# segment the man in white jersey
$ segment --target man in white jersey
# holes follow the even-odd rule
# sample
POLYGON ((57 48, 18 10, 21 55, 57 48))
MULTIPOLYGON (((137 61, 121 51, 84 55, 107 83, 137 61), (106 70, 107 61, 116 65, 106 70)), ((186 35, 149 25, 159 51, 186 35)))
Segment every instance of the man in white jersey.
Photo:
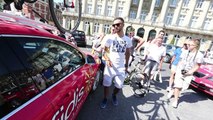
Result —
POLYGON ((128 63, 131 52, 132 43, 129 37, 124 35, 123 29, 124 25, 124 21, 123 18, 119 17, 118 17, 114 19, 113 23, 112 27, 113 26, 116 33, 111 35, 106 38, 104 58, 105 58, 106 64, 104 72, 103 87, 104 85, 104 98, 102 102, 101 103, 101 108, 105 108, 107 105, 107 99, 109 92, 109 88, 113 81, 115 87, 113 91, 112 98, 112 102, 114 106, 118 105, 117 97, 116 96, 119 91, 123 86, 123 84, 125 77, 125 72, 128 68, 128 63))
POLYGON ((143 70, 144 74, 145 73, 150 77, 151 77, 153 73, 157 70, 160 70, 162 67, 163 59, 166 54, 166 48, 163 46, 162 45, 163 39, 161 38, 156 38, 154 43, 151 43, 147 51, 148 51, 147 60, 143 70))

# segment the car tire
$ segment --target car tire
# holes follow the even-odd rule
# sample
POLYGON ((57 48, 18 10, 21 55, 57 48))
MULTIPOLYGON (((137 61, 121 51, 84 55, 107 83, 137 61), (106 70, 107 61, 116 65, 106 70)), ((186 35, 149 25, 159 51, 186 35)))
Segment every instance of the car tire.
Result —
POLYGON ((167 54, 165 55, 167 56, 165 56, 163 61, 166 63, 169 63, 171 58, 171 56, 167 54))
POLYGON ((92 87, 92 91, 95 91, 97 88, 99 84, 102 72, 101 74, 101 70, 98 70, 96 74, 94 82, 92 87))

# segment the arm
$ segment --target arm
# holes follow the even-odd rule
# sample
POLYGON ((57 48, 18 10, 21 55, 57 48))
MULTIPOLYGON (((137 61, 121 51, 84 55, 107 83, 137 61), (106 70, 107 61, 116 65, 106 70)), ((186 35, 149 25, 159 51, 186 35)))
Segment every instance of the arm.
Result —
POLYGON ((106 47, 104 47, 104 52, 103 56, 106 62, 106 65, 112 67, 112 63, 109 57, 108 58, 109 51, 109 47, 104 46, 106 47))
POLYGON ((161 57, 158 69, 159 71, 163 68, 162 67, 164 56, 161 56, 161 57))
POLYGON ((125 54, 126 61, 125 62, 125 70, 127 71, 128 68, 129 58, 131 54, 131 48, 127 48, 125 54))
POLYGON ((192 69, 188 71, 185 75, 193 75, 193 73, 199 69, 201 65, 200 63, 197 63, 192 69))
POLYGON ((145 41, 145 39, 144 41, 141 37, 137 37, 137 39, 139 42, 135 48, 135 50, 137 50, 142 46, 145 41))
POLYGON ((176 56, 174 55, 171 60, 170 63, 169 68, 171 69, 172 64, 175 59, 176 56))

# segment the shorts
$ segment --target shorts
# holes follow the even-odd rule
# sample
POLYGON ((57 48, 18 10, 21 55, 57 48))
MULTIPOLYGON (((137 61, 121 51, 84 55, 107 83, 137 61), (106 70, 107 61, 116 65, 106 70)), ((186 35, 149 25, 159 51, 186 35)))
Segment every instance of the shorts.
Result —
POLYGON ((174 87, 177 88, 182 88, 180 89, 184 90, 188 89, 189 85, 190 85, 191 81, 193 78, 193 76, 187 76, 183 77, 183 74, 182 76, 181 71, 177 71, 176 76, 175 74, 174 87))
POLYGON ((143 72, 147 74, 148 75, 150 74, 148 73, 154 74, 157 70, 159 64, 158 63, 158 62, 151 60, 148 59, 145 64, 144 69, 143 67, 143 72))
POLYGON ((123 85, 125 78, 125 69, 124 65, 122 66, 115 67, 114 65, 111 67, 110 67, 106 65, 104 71, 104 73, 103 86, 108 87, 110 87, 112 85, 112 81, 114 82, 114 86, 119 89, 120 89, 124 86, 123 85))
POLYGON ((175 73, 177 69, 177 65, 172 65, 171 67, 171 71, 175 73))

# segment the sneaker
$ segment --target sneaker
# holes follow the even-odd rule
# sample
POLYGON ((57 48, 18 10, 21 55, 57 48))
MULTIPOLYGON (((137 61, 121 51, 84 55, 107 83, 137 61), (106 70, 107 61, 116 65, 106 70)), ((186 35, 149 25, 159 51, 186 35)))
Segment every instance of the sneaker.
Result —
POLYGON ((167 87, 166 90, 168 92, 172 90, 172 88, 171 87, 167 87))
POLYGON ((115 107, 116 105, 117 107, 118 103, 117 99, 115 95, 112 95, 112 102, 115 107))
POLYGON ((106 108, 107 104, 107 99, 106 98, 104 99, 103 100, 100 105, 100 106, 102 109, 106 108))
POLYGON ((169 99, 173 96, 174 92, 174 90, 170 90, 167 96, 168 100, 169 99))
POLYGON ((178 102, 176 99, 172 104, 173 109, 174 108, 177 108, 178 102))

